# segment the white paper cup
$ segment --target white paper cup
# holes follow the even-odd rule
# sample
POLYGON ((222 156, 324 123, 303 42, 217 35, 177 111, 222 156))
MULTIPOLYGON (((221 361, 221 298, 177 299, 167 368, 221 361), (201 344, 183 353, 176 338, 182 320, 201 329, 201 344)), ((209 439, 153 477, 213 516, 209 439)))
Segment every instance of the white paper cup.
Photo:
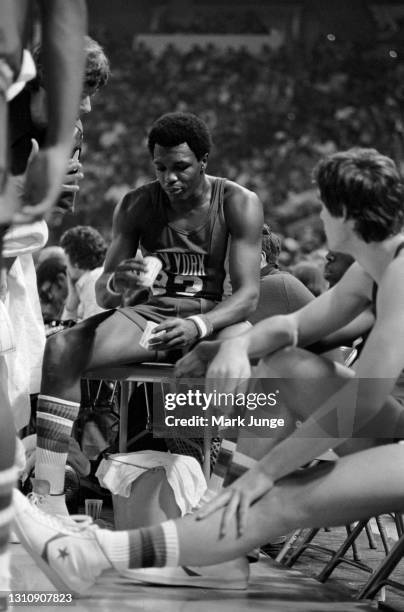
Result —
POLYGON ((146 266, 146 272, 140 275, 141 285, 147 287, 151 287, 158 275, 162 267, 162 263, 160 259, 156 257, 152 256, 146 256, 143 261, 146 266))
POLYGON ((97 499, 85 499, 85 514, 90 516, 95 520, 99 519, 101 515, 101 511, 103 503, 103 500, 97 499))

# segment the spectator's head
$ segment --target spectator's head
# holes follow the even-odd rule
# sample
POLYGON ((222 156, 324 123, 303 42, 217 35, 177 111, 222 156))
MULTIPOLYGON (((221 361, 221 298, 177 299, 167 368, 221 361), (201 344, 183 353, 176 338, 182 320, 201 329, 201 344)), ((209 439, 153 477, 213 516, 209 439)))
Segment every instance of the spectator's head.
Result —
POLYGON ((318 265, 312 262, 306 261, 302 261, 295 265, 291 270, 294 276, 304 284, 316 297, 325 291, 326 285, 323 275, 318 265))
POLYGON ((262 249, 261 268, 266 267, 264 266, 269 265, 273 268, 278 268, 278 261, 281 249, 281 240, 278 235, 271 232, 270 227, 264 223, 262 233, 262 249))
MULTIPOLYGON (((95 40, 88 36, 84 36, 84 51, 86 60, 82 95, 80 104, 79 115, 81 116, 91 111, 91 97, 108 82, 110 74, 110 68, 109 61, 102 47, 95 40)), ((45 87, 44 80, 43 58, 42 49, 40 46, 34 51, 34 58, 37 70, 37 76, 32 86, 35 90, 39 91, 45 87)))
POLYGON ((76 280, 86 272, 102 266, 103 264, 107 249, 106 243, 100 233, 94 228, 90 226, 77 226, 67 230, 62 236, 60 240, 60 246, 64 249, 67 259, 67 270, 72 279, 76 280))
POLYGON ((205 177, 204 176, 211 144, 210 135, 206 124, 198 117, 189 113, 176 112, 163 115, 152 126, 148 139, 148 147, 152 157, 157 179, 170 201, 183 201, 188 199, 196 193, 205 177))
POLYGON ((60 320, 62 314, 68 291, 66 265, 61 261, 60 257, 53 257, 51 256, 42 261, 38 266, 36 270, 38 291, 43 319, 45 323, 49 323, 54 320, 60 320))
MULTIPOLYGON (((395 163, 389 158, 379 153, 374 149, 365 149, 355 148, 344 152, 337 153, 326 158, 319 163, 315 171, 315 175, 326 211, 323 210, 323 218, 327 232, 327 216, 342 218, 346 221, 352 220, 354 232, 366 243, 381 241, 400 232, 404 222, 404 190, 403 183, 395 163)), ((331 248, 338 247, 330 242, 331 236, 327 236, 331 248)))
POLYGON ((62 247, 55 245, 45 247, 39 251, 35 258, 36 260, 36 266, 38 266, 47 259, 51 258, 60 260, 61 264, 66 265, 66 256, 64 251, 62 247))
POLYGON ((211 137, 207 126, 203 120, 191 113, 175 112, 165 114, 155 121, 151 128, 148 138, 148 148, 153 158, 156 144, 164 148, 172 148, 185 143, 193 153, 199 162, 207 160, 211 147, 211 137))
POLYGON ((351 266, 355 259, 350 255, 345 253, 329 250, 326 255, 326 262, 324 268, 324 277, 328 282, 330 288, 334 286, 342 277, 345 273, 347 269, 351 266))

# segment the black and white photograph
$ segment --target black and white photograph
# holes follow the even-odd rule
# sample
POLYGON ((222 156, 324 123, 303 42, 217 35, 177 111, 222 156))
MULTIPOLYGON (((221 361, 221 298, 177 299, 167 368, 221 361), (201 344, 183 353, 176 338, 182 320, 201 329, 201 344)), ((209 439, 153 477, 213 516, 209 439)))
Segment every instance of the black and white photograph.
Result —
POLYGON ((404 0, 13 0, 0 1, 0 611, 73 608, 78 612, 133 610, 156 612, 343 612, 370 611, 404 612, 404 0))

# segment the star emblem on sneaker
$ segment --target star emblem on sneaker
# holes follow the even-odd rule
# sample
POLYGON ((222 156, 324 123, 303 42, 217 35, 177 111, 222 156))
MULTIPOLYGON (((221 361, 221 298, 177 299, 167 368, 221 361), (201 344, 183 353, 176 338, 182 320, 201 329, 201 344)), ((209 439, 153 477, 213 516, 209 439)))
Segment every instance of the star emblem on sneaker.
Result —
POLYGON ((68 558, 69 554, 67 550, 67 548, 63 548, 65 549, 59 549, 59 554, 58 558, 61 558, 63 561, 67 556, 68 558))

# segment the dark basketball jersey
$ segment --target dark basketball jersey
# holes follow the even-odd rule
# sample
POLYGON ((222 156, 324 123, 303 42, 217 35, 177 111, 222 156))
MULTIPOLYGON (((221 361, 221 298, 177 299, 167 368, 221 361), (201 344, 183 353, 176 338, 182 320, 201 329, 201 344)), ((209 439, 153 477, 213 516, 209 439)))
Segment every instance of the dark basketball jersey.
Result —
POLYGON ((224 263, 227 249, 228 231, 225 221, 223 208, 225 179, 211 176, 212 182, 211 201, 206 217, 201 225, 189 232, 178 228, 167 219, 168 198, 157 181, 146 185, 150 193, 147 215, 152 221, 146 224, 140 239, 140 246, 144 255, 154 255, 162 261, 163 267, 153 286, 153 296, 200 298, 221 302, 225 275, 224 263))

